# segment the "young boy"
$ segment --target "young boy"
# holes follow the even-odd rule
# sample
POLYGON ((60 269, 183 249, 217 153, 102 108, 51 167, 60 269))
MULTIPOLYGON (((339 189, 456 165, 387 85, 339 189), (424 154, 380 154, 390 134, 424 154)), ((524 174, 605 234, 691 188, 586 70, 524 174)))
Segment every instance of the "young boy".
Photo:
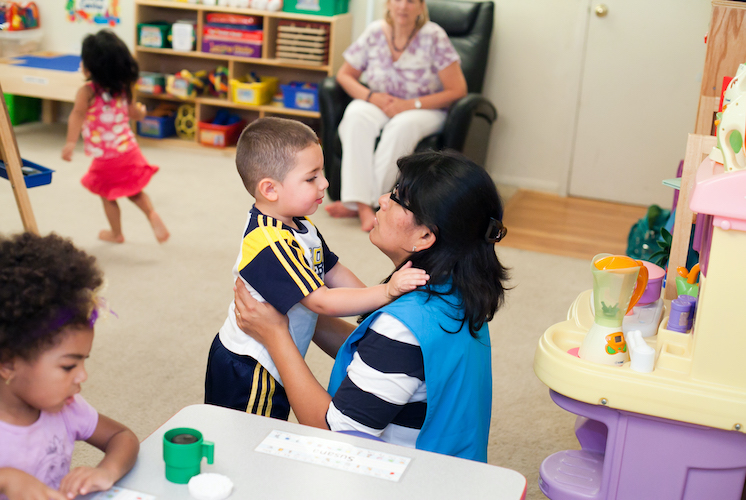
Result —
MULTIPOLYGON (((321 203, 328 183, 323 174, 323 155, 316 134, 307 126, 298 121, 278 118, 263 118, 250 123, 242 133, 237 144, 236 165, 247 190, 256 200, 249 213, 238 257, 233 269, 234 281, 239 275, 256 300, 266 301, 289 318, 290 332, 299 351, 304 357, 313 336, 318 314, 333 316, 352 316, 380 308, 394 298, 426 283, 428 276, 422 270, 405 267, 396 272, 388 283, 367 288, 351 271, 338 262, 337 256, 329 250, 319 232, 306 216, 313 214, 321 203)), ((208 359, 205 387, 205 403, 228 407, 261 415, 287 420, 290 406, 277 369, 265 348, 237 327, 235 303, 231 302, 226 320, 213 342, 208 359)))

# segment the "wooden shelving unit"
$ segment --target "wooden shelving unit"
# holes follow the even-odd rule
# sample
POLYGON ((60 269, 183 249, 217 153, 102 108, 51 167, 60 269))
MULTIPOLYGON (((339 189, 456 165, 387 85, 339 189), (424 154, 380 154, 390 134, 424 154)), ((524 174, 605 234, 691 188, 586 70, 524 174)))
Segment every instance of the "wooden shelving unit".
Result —
MULTIPOLYGON (((294 80, 319 83, 324 77, 334 75, 344 61, 342 54, 351 42, 352 24, 352 15, 348 13, 331 16, 322 16, 231 8, 179 2, 172 0, 135 0, 135 27, 140 23, 156 21, 174 22, 180 20, 190 20, 196 23, 197 38, 195 51, 184 52, 167 49, 136 46, 134 53, 142 71, 173 74, 183 69, 190 71, 211 70, 217 66, 228 67, 229 78, 239 78, 252 72, 265 76, 276 76, 282 85, 294 80), (206 21, 206 15, 213 12, 239 14, 260 17, 263 22, 263 41, 261 58, 251 58, 202 52, 202 29, 206 21), (275 56, 278 24, 280 20, 295 20, 327 24, 329 28, 329 50, 328 63, 323 65, 306 65, 280 59, 275 56)), ((136 98, 150 107, 160 101, 186 102, 195 103, 196 118, 203 121, 212 119, 219 108, 229 108, 249 121, 269 115, 293 117, 314 125, 320 116, 319 112, 288 108, 277 104, 249 105, 211 97, 179 98, 167 95, 156 95, 138 92, 136 98)))

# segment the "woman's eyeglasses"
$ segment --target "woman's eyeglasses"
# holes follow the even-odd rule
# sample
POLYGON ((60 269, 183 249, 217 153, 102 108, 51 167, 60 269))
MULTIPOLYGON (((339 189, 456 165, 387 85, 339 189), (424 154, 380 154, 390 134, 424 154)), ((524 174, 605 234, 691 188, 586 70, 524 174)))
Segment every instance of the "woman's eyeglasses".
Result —
POLYGON ((401 206, 407 210, 412 211, 409 205, 409 204, 403 202, 398 196, 398 192, 399 184, 397 183, 392 189, 390 193, 390 200, 393 201, 401 206))

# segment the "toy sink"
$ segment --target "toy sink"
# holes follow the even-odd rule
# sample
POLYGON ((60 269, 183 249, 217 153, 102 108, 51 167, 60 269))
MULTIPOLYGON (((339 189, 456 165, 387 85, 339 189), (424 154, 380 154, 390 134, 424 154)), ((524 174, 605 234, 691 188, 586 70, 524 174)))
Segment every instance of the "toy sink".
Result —
POLYGON ((708 381, 700 377, 692 377, 692 364, 696 335, 679 333, 666 329, 668 302, 656 335, 644 339, 657 352, 654 372, 644 373, 631 370, 629 361, 620 366, 608 366, 583 360, 567 351, 579 347, 594 321, 591 306, 591 289, 579 294, 569 309, 567 320, 549 327, 540 339, 534 359, 534 370, 539 379, 551 389, 567 397, 591 404, 598 404, 632 412, 729 430, 735 429, 743 432, 746 412, 746 400, 742 389, 708 381))

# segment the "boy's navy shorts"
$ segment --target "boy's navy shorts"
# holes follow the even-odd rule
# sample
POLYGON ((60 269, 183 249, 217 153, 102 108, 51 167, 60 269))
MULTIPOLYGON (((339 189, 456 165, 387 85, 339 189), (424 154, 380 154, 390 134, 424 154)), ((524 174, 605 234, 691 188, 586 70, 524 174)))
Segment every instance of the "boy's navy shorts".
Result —
POLYGON ((235 354, 224 347, 217 334, 211 346, 208 359, 205 383, 205 403, 226 407, 255 414, 284 420, 288 419, 290 406, 286 393, 282 385, 271 376, 268 371, 253 358, 249 356, 235 354))

